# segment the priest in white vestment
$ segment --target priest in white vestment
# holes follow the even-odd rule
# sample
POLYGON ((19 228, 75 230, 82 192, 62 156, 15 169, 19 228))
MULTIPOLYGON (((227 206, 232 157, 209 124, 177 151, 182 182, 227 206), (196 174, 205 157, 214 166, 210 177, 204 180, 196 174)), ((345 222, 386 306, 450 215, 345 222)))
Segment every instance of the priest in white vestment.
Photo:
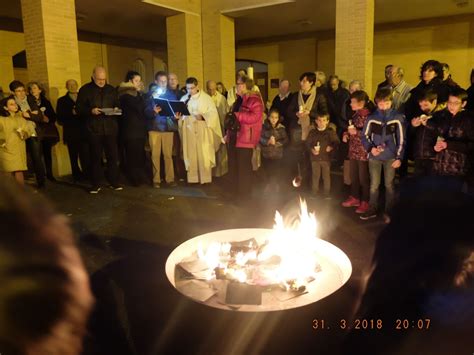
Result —
POLYGON ((176 114, 179 121, 179 130, 183 147, 183 156, 186 170, 188 183, 199 183, 203 184, 212 182, 212 168, 216 166, 216 153, 222 143, 222 131, 218 113, 214 102, 210 96, 199 89, 198 83, 197 79, 191 77, 186 80, 186 84, 187 94, 180 99, 186 103, 190 115, 183 116, 176 114))

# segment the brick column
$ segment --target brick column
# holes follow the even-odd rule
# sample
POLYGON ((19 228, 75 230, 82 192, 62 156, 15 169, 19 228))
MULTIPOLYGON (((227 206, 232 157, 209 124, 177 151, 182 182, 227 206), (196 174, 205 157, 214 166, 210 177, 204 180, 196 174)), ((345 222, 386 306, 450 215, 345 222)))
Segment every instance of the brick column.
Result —
MULTIPOLYGON (((65 82, 69 79, 76 79, 80 84, 80 68, 75 9, 75 0, 21 0, 23 22, 28 68, 30 78, 43 84, 47 87, 49 96, 54 106, 58 97, 66 93, 65 82)), ((53 165, 54 173, 58 175, 70 174, 70 166, 66 148, 63 144, 59 142, 53 150, 53 165)))
POLYGON ((235 83, 235 34, 234 19, 220 14, 218 8, 220 1, 212 0, 203 0, 202 5, 203 33, 204 79, 207 80, 222 81, 226 87, 231 88, 235 83))
POLYGON ((339 77, 348 82, 352 80, 361 80, 367 93, 372 96, 373 51, 374 23, 374 0, 336 0, 336 29, 335 52, 335 72, 339 77))
POLYGON ((183 86, 186 78, 192 76, 197 78, 203 88, 203 54, 202 39, 201 16, 187 13, 184 13, 166 18, 167 31, 167 39, 168 59, 169 71, 176 73, 183 86))

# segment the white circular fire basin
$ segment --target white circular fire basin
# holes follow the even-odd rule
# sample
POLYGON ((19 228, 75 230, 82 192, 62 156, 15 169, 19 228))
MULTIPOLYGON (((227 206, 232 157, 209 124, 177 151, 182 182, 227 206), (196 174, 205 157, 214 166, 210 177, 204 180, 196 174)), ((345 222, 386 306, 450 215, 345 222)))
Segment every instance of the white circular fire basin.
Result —
POLYGON ((195 301, 218 309, 248 312, 257 312, 276 311, 300 307, 316 302, 333 293, 344 285, 348 280, 352 272, 352 266, 348 257, 341 249, 326 241, 318 239, 316 256, 321 269, 316 275, 315 280, 307 284, 305 292, 293 293, 287 291, 271 292, 261 291, 261 304, 231 304, 224 301, 222 296, 215 292, 219 285, 211 285, 208 281, 192 279, 180 279, 175 282, 176 266, 197 251, 200 244, 205 250, 211 242, 238 242, 253 238, 260 244, 265 242, 274 230, 268 229, 230 229, 204 234, 191 239, 183 243, 173 250, 166 262, 166 273, 169 281, 179 292, 195 301))

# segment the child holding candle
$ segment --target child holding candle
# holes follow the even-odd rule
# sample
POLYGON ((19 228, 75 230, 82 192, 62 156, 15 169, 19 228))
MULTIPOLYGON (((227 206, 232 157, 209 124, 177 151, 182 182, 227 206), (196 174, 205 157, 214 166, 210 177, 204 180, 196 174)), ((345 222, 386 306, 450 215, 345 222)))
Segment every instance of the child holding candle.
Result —
POLYGON ((314 127, 309 133, 306 142, 306 146, 310 153, 312 170, 312 192, 317 195, 319 191, 320 176, 322 175, 324 190, 324 196, 326 199, 330 199, 330 188, 331 184, 330 175, 330 170, 331 152, 338 146, 340 142, 335 130, 329 126, 329 114, 318 114, 316 120, 314 127))
POLYGON ((349 143, 349 151, 348 155, 350 162, 351 190, 351 194, 348 199, 342 203, 342 207, 357 207, 355 212, 360 214, 364 213, 368 210, 369 192, 369 181, 368 154, 361 142, 362 134, 362 129, 370 113, 368 106, 370 102, 369 98, 366 92, 359 90, 354 92, 350 96, 350 105, 354 113, 351 120, 349 120, 349 126, 347 131, 343 135, 342 140, 349 143))

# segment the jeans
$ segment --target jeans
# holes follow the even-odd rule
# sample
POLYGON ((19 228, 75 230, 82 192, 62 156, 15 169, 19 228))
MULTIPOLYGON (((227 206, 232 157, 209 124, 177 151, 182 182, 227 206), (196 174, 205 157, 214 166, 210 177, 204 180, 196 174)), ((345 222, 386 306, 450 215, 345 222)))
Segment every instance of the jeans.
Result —
POLYGON ((395 169, 391 166, 395 159, 391 159, 383 161, 370 159, 369 162, 370 186, 370 193, 369 206, 376 209, 378 205, 379 193, 379 187, 381 180, 381 176, 382 166, 384 171, 385 191, 385 212, 387 213, 392 206, 394 198, 394 185, 395 169))

